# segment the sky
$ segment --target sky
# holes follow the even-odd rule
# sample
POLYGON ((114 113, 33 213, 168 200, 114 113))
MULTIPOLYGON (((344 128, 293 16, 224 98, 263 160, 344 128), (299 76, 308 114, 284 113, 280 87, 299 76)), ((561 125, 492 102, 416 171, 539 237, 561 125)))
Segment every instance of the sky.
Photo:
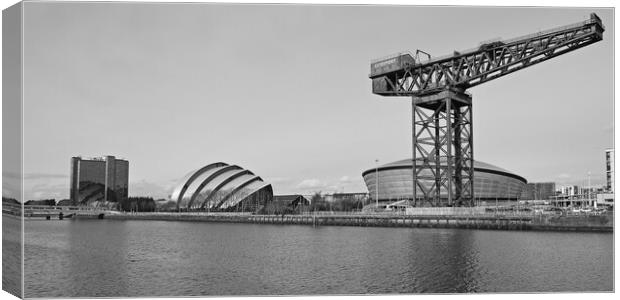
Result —
POLYGON ((614 22, 612 9, 458 7, 190 4, 108 3, 31 3, 24 5, 24 199, 68 198, 70 157, 79 155, 88 156, 114 155, 130 160, 130 196, 167 197, 182 176, 207 164, 220 161, 249 169, 273 185, 275 194, 326 192, 367 192, 361 172, 379 165, 411 157, 411 98, 372 95, 369 74, 370 60, 400 51, 421 49, 435 57, 476 46, 482 41, 498 37, 506 39, 584 20, 595 11, 606 26, 603 41, 468 90, 473 95, 474 157, 525 177, 529 182, 552 181, 561 184, 586 185, 590 171, 592 185, 605 183, 605 149, 613 146, 613 50, 614 22))

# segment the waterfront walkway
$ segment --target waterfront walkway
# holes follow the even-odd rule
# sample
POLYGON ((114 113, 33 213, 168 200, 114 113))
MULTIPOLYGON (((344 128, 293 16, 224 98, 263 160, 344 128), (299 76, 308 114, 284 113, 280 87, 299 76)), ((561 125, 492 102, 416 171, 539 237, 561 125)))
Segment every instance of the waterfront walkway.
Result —
POLYGON ((151 213, 121 213, 105 215, 106 219, 129 220, 150 220, 239 223, 324 226, 356 226, 440 228, 484 229, 505 230, 538 230, 561 231, 608 232, 613 232, 613 215, 564 216, 535 214, 490 214, 492 213, 443 215, 437 214, 415 215, 388 213, 345 213, 341 212, 327 213, 311 213, 295 215, 255 215, 248 213, 169 212, 155 212, 151 213))
MULTIPOLYGON (((552 213, 535 210, 504 210, 493 207, 415 208, 403 211, 361 212, 305 212, 300 214, 282 215, 259 215, 250 213, 216 212, 122 212, 93 207, 75 206, 24 206, 24 218, 29 219, 62 219, 66 218, 85 219, 148 220, 210 222, 251 223, 258 224, 289 224, 319 226, 363 226, 441 228, 520 230, 579 231, 594 232, 613 232, 613 214, 596 212, 565 214, 552 213)), ((3 205, 3 213, 21 215, 21 206, 14 207, 3 205)))

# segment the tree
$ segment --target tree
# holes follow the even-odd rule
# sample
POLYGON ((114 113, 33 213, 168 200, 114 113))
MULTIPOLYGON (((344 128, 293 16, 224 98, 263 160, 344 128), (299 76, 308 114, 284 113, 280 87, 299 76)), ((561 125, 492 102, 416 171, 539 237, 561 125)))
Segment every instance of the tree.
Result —
POLYGON ((118 203, 118 207, 120 211, 125 211, 146 212, 151 212, 155 211, 156 205, 154 199, 150 197, 127 197, 129 198, 121 199, 118 203))
POLYGON ((315 192, 311 198, 310 209, 310 211, 325 211, 329 210, 329 206, 327 202, 323 196, 322 196, 320 190, 319 192, 315 192))
POLYGON ((161 211, 176 211, 176 202, 171 200, 170 201, 164 202, 159 205, 158 210, 161 211))
POLYGON ((51 206, 55 206, 56 204, 56 203, 55 199, 46 199, 42 200, 29 200, 24 203, 24 205, 34 205, 51 206))

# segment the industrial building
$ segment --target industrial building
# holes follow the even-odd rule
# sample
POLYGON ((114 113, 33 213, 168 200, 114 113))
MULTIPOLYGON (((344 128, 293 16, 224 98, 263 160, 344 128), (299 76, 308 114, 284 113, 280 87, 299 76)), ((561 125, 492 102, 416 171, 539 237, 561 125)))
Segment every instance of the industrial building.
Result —
MULTIPOLYGON (((362 175, 368 189, 370 198, 375 202, 378 193, 378 200, 385 203, 412 199, 412 179, 412 159, 404 159, 364 171, 362 175)), ((478 161, 474 161, 474 193, 476 202, 485 201, 514 200, 518 200, 527 183, 526 179, 511 172, 490 164, 478 161)), ((425 205, 421 200, 422 193, 418 191, 418 204, 425 205)), ((445 198, 448 194, 442 193, 440 197, 445 198)), ((426 170, 421 170, 420 174, 426 170)))
POLYGON ((177 202, 177 209, 184 210, 245 211, 255 211, 259 209, 267 203, 273 201, 273 192, 271 184, 264 182, 261 177, 257 176, 252 172, 235 165, 231 165, 221 162, 217 162, 205 166, 196 170, 191 171, 179 181, 171 196, 171 200, 177 202))
POLYGON ((70 194, 70 199, 73 205, 88 205, 100 202, 118 202, 120 199, 127 198, 128 194, 129 161, 122 159, 118 159, 113 156, 109 156, 89 158, 78 157, 71 157, 70 194))

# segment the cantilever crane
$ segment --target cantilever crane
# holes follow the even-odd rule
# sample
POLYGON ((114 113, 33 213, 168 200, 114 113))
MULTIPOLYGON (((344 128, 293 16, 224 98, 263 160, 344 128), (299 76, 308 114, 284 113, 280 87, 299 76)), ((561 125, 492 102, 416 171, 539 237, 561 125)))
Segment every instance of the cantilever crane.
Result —
POLYGON ((420 50, 414 55, 407 53, 401 53, 371 61, 372 92, 382 96, 412 96, 413 150, 412 164, 413 170, 413 193, 412 197, 414 205, 427 203, 433 206, 474 206, 472 107, 471 96, 466 89, 489 81, 602 40, 604 29, 601 19, 593 12, 588 20, 508 40, 494 40, 481 43, 478 47, 442 57, 434 58, 420 50), (428 58, 424 59, 420 54, 426 54, 428 58))

